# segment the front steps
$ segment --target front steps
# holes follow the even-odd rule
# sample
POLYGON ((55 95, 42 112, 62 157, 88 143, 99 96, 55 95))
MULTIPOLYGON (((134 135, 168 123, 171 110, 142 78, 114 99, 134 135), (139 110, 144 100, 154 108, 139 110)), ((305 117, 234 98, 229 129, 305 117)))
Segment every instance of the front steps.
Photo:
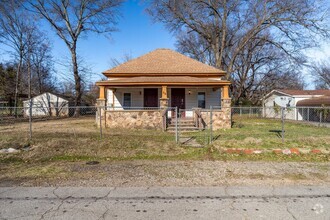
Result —
MULTIPOLYGON (((178 118, 178 130, 181 132, 192 132, 199 131, 199 130, 195 125, 193 118, 178 118)), ((175 132, 176 128, 176 120, 174 120, 170 119, 168 123, 167 131, 170 132, 175 132)))

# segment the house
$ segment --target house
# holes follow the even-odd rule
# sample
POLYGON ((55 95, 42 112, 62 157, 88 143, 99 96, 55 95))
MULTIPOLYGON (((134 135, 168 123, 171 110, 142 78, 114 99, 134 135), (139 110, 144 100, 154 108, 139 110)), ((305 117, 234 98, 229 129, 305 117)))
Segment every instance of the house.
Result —
POLYGON ((69 116, 69 102, 67 98, 67 97, 61 95, 49 93, 50 92, 47 92, 36 96, 29 100, 23 101, 24 112, 24 116, 27 117, 30 115, 30 103, 32 103, 32 107, 31 112, 32 112, 32 116, 42 117, 43 116, 53 116, 57 117, 62 116, 69 116))
POLYGON ((319 116, 317 108, 321 107, 330 106, 330 90, 274 90, 265 96, 263 100, 264 112, 264 117, 275 118, 281 118, 281 112, 279 111, 279 107, 275 103, 275 98, 281 96, 285 96, 292 98, 291 106, 294 108, 289 108, 286 115, 286 119, 297 120, 311 120, 315 121, 319 120, 319 116))
POLYGON ((188 57, 169 49, 157 49, 142 56, 129 61, 109 70, 104 71, 103 74, 107 77, 107 81, 100 81, 96 83, 100 90, 98 101, 97 99, 98 106, 106 106, 101 116, 106 127, 154 128, 166 130, 166 123, 172 119, 174 108, 178 108, 182 117, 191 118, 197 120, 210 120, 210 117, 205 117, 211 106, 217 106, 217 110, 214 110, 213 118, 214 122, 214 129, 231 127, 231 122, 229 88, 230 82, 220 78, 225 76, 225 72, 188 57))

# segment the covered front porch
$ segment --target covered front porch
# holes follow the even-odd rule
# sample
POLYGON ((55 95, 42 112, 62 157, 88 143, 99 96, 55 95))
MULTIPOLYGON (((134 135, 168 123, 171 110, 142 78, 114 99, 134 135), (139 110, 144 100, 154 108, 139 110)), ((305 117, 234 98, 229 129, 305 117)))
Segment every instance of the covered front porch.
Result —
POLYGON ((208 112, 213 108, 214 114, 214 129, 225 128, 231 127, 230 105, 231 101, 229 97, 229 82, 220 80, 199 80, 195 84, 190 82, 152 83, 141 83, 129 84, 121 82, 120 85, 110 80, 96 83, 100 89, 99 99, 97 100, 98 106, 102 106, 102 124, 106 127, 148 128, 166 130, 170 124, 177 108, 177 115, 180 111, 180 117, 189 118, 194 122, 194 126, 199 129, 204 129, 203 124, 210 121, 208 112))

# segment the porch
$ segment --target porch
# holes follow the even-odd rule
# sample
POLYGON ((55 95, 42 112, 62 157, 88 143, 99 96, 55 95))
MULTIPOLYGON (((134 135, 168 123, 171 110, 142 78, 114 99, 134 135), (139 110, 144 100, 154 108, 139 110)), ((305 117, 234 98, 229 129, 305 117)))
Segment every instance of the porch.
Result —
POLYGON ((231 120, 229 91, 229 84, 215 87, 210 85, 200 86, 175 86, 171 85, 151 86, 121 86, 99 85, 100 89, 100 94, 97 105, 101 107, 101 120, 97 119, 98 125, 102 122, 102 126, 112 128, 116 127, 140 129, 157 129, 166 131, 174 129, 177 120, 181 120, 181 122, 186 124, 186 127, 192 130, 203 130, 208 123, 212 120, 214 130, 231 127, 231 120), (212 115, 210 112, 212 107, 212 115))

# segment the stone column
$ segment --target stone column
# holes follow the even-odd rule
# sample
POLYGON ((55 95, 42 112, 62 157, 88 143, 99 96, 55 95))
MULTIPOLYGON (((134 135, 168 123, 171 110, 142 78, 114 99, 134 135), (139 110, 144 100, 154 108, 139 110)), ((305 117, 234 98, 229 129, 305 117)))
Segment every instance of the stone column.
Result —
POLYGON ((105 86, 99 86, 99 97, 96 101, 97 112, 96 117, 96 122, 97 126, 100 126, 100 121, 103 127, 106 123, 105 121, 106 117, 105 112, 106 101, 105 96, 105 86), (101 116, 101 120, 100 118, 101 116))
POLYGON ((222 117, 223 122, 222 125, 223 128, 231 128, 231 99, 229 96, 229 85, 227 85, 223 87, 223 92, 221 101, 222 117))
POLYGON ((162 95, 160 99, 160 108, 167 108, 168 106, 168 99, 169 101, 167 94, 167 86, 162 86, 162 95))

